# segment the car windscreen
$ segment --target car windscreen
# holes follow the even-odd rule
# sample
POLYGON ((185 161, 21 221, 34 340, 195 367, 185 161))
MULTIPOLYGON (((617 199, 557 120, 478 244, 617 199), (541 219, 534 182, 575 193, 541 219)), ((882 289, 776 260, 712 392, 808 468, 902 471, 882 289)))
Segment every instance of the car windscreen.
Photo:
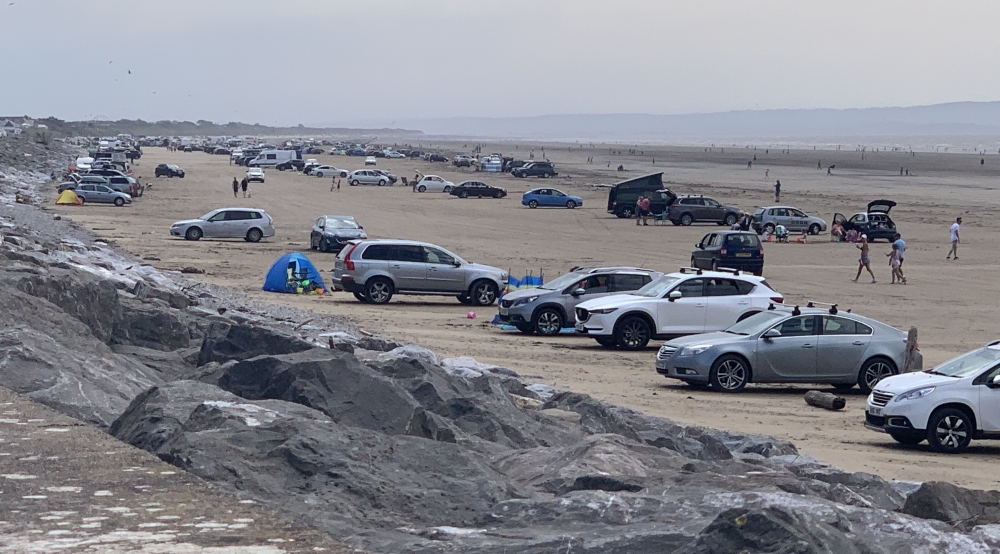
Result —
POLYGON ((357 229, 360 227, 355 220, 343 218, 326 218, 325 227, 327 229, 357 229))
POLYGON ((987 368, 1000 363, 1000 349, 988 347, 986 347, 969 352, 947 361, 927 371, 929 373, 949 376, 958 378, 967 377, 987 368))
POLYGON ((726 329, 725 332, 740 335, 753 335, 762 332, 787 315, 786 313, 771 311, 760 312, 738 322, 726 329))
POLYGON ((561 290, 577 282, 586 278, 585 274, 576 272, 572 272, 561 276, 549 282, 545 283, 538 287, 538 288, 546 290, 561 290))
POLYGON ((658 297, 671 288, 679 281, 679 277, 667 276, 663 276, 656 280, 652 281, 632 294, 642 296, 654 298, 658 297))

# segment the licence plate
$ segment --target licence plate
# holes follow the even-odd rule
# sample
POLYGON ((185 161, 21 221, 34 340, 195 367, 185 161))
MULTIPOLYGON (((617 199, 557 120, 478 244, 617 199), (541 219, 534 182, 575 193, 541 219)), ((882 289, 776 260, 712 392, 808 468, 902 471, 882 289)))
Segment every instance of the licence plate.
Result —
POLYGON ((578 332, 583 332, 585 329, 584 324, 580 322, 577 322, 575 326, 575 330, 578 332))
POLYGON ((883 416, 883 408, 877 407, 868 407, 868 411, 871 415, 879 417, 883 416))
POLYGON ((507 308, 500 308, 499 310, 499 314, 502 316, 508 316, 509 314, 509 309, 507 308))
POLYGON ((735 254, 735 257, 751 257, 751 253, 747 252, 739 252, 735 254))

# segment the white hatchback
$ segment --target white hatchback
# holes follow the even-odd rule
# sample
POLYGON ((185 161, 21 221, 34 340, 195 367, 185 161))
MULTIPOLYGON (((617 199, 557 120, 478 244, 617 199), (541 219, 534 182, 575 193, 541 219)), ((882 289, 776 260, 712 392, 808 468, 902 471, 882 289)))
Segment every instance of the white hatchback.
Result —
POLYGON ((697 269, 684 268, 677 272, 662 276, 633 293, 596 299, 579 304, 575 309, 577 333, 592 337, 604 347, 616 346, 628 350, 645 349, 650 339, 720 331, 751 315, 766 310, 772 303, 783 303, 783 296, 771 288, 763 278, 738 271, 705 271, 697 269))
POLYGON ((416 192, 439 192, 450 193, 455 184, 440 177, 435 175, 425 175, 414 185, 416 192))
POLYGON ((926 371, 888 377, 879 382, 867 400, 865 426, 871 429, 888 433, 895 441, 909 445, 915 445, 925 440, 936 452, 957 453, 965 449, 973 439, 1000 439, 1000 341, 994 341, 983 347, 961 355, 926 371))

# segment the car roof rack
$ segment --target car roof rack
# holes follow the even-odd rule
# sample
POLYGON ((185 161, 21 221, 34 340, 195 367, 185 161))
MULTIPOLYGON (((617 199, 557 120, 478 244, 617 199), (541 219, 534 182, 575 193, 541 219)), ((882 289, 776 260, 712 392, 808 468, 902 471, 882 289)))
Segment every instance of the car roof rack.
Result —
POLYGON ((719 267, 718 266, 717 271, 722 272, 729 272, 733 273, 734 276, 739 276, 740 274, 740 270, 734 268, 724 267, 719 267))
MULTIPOLYGON (((808 308, 814 308, 818 305, 827 306, 829 307, 829 312, 832 316, 838 313, 838 305, 834 304, 810 300, 806 303, 808 308)), ((850 313, 850 310, 847 311, 850 313)))
POLYGON ((703 270, 699 268, 689 267, 681 267, 679 271, 682 274, 690 273, 694 273, 698 275, 703 275, 703 270))

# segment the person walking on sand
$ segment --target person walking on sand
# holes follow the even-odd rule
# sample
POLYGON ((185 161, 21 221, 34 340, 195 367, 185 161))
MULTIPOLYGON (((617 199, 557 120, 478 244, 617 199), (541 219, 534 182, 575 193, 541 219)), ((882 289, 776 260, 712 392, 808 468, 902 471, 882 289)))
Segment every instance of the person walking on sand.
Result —
POLYGON ((954 254, 954 260, 958 261, 957 251, 957 247, 960 242, 960 226, 962 222, 962 218, 958 217, 955 223, 953 223, 950 229, 951 248, 948 253, 946 259, 951 259, 954 254))
POLYGON ((889 262, 892 272, 892 279, 891 284, 896 284, 897 282, 901 284, 906 284, 906 281, 901 272, 901 263, 898 244, 893 243, 891 252, 885 254, 889 258, 889 262))
POLYGON ((234 198, 237 198, 239 190, 240 184, 239 186, 239 182, 234 176, 232 183, 234 198))
POLYGON ((640 226, 640 221, 642 217, 642 203, 645 196, 639 195, 636 202, 635 207, 636 226, 640 226))
POLYGON ((855 246, 861 251, 860 256, 858 270, 856 277, 851 281, 858 282, 863 269, 866 269, 872 277, 871 283, 877 283, 876 279, 870 267, 870 261, 869 256, 870 246, 868 242, 867 235, 861 235, 861 243, 855 246))
POLYGON ((644 197, 641 201, 640 205, 642 217, 643 225, 648 226, 647 218, 649 214, 650 208, 650 198, 644 197))
POLYGON ((248 186, 249 181, 245 176, 241 181, 240 185, 243 195, 244 198, 247 198, 248 186))
POLYGON ((776 182, 774 186, 775 194, 775 201, 776 203, 780 202, 780 198, 781 186, 780 180, 776 180, 776 182))
POLYGON ((906 244, 899 233, 895 233, 893 242, 897 247, 899 251, 900 265, 900 273, 902 276, 902 271, 901 267, 905 260, 905 256, 906 244))

